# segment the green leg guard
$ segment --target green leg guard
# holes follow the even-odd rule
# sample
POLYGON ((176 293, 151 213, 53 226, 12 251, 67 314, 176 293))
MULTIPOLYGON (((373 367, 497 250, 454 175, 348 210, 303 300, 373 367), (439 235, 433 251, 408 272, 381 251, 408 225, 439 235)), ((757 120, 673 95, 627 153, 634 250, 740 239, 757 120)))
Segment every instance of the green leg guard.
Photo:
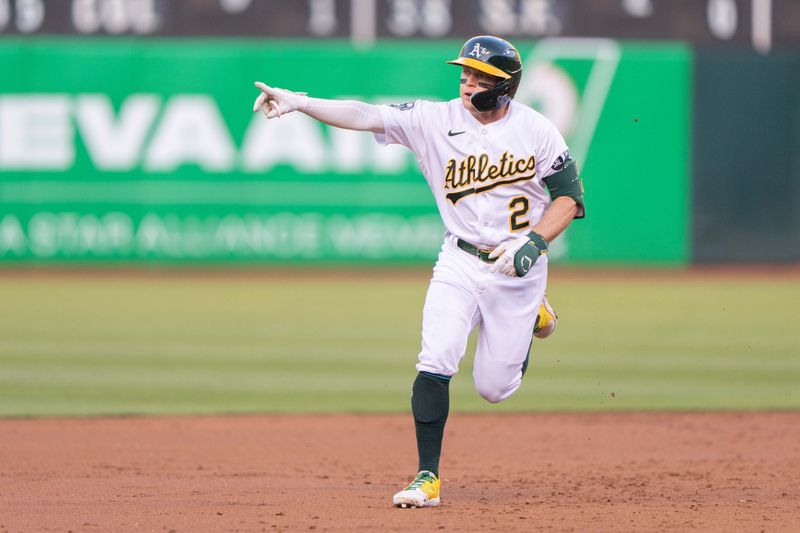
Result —
POLYGON ((449 387, 450 377, 424 372, 420 372, 417 377, 412 387, 412 412, 414 417, 419 460, 419 470, 428 470, 439 476, 439 466, 444 430, 449 411, 449 387))

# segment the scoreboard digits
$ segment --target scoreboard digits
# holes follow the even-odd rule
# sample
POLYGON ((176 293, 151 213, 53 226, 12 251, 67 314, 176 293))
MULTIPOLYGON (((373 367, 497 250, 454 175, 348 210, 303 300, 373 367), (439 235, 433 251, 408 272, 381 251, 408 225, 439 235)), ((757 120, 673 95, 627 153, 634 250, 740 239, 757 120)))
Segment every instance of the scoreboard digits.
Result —
POLYGON ((774 47, 800 47, 800 1, 796 0, 0 0, 0 35, 126 35, 183 37, 198 36, 379 39, 384 38, 462 38, 484 33, 501 35, 508 38, 572 37, 605 37, 621 39, 682 40, 701 45, 727 44, 748 45, 765 52, 774 47))

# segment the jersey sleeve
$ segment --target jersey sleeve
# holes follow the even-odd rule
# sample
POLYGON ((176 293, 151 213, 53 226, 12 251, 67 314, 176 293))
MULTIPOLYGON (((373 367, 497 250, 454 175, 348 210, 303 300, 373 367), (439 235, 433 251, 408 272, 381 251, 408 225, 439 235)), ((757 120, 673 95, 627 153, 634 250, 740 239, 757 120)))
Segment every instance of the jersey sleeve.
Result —
MULTIPOLYGON (((566 161, 569 159, 570 155, 567 145, 559 131, 553 124, 548 121, 548 126, 544 131, 542 136, 538 143, 540 151, 537 166, 537 172, 543 181, 548 177, 562 170, 566 161)), ((578 208, 575 218, 585 218, 585 209, 582 203, 576 201, 578 208)), ((548 190, 551 190, 547 184, 548 190)))
POLYGON ((543 179, 562 169, 564 161, 569 157, 569 152, 567 144, 558 130, 553 124, 548 121, 547 126, 536 141, 537 151, 537 159, 536 170, 541 179, 543 179))
POLYGON ((384 145, 393 144, 399 144, 409 148, 420 158, 424 156, 425 146, 424 140, 425 136, 423 117, 426 105, 423 100, 393 105, 378 105, 384 124, 384 134, 375 134, 376 141, 384 145))

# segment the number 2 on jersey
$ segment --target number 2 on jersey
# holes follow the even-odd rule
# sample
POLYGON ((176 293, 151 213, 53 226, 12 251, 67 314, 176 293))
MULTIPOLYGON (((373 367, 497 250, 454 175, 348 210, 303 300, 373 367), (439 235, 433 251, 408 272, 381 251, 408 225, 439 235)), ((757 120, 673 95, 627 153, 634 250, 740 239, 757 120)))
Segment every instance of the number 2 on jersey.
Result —
POLYGON ((511 210, 510 221, 510 227, 511 231, 517 231, 529 227, 530 223, 527 219, 519 220, 519 218, 525 216, 529 210, 529 200, 524 196, 519 196, 512 199, 509 204, 509 209, 511 210))

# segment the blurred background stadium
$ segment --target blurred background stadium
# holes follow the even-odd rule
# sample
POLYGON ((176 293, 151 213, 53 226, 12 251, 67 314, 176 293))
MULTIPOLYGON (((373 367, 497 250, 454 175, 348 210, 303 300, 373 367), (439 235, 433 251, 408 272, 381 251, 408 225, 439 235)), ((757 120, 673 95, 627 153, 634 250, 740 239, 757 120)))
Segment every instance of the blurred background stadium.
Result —
POLYGON ((457 95, 458 70, 445 64, 472 34, 498 34, 517 44, 526 69, 517 99, 549 116, 564 134, 583 172, 589 212, 553 244, 550 296, 562 319, 558 336, 534 346, 534 367, 520 393, 502 406, 487 406, 471 389, 469 352, 453 389, 455 410, 750 409, 798 408, 800 375, 800 165, 800 1, 782 0, 0 0, 0 415, 298 411, 406 411, 419 340, 422 300, 444 229, 411 153, 399 147, 380 147, 369 134, 330 129, 298 113, 271 122, 251 113, 255 80, 321 97, 397 103, 419 98, 446 100, 457 95))

